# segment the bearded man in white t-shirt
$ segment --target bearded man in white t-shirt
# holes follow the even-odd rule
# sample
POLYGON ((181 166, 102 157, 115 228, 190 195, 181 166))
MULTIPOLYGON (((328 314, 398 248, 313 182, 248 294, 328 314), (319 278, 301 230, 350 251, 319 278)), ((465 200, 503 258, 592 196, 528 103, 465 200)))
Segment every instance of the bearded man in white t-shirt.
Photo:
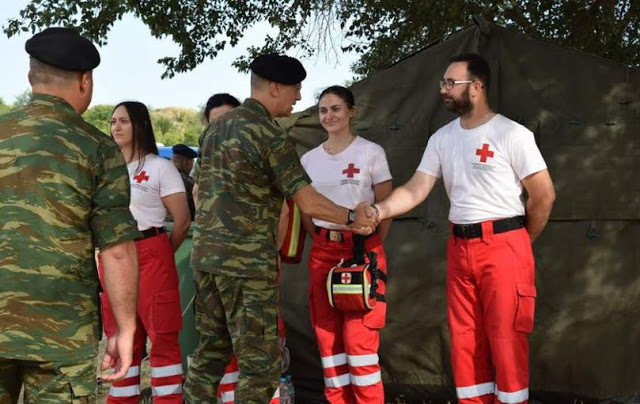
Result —
POLYGON ((457 395, 459 403, 527 403, 529 395, 528 334, 532 331, 535 303, 534 264, 531 243, 542 231, 549 217, 555 196, 553 184, 532 132, 519 124, 491 110, 488 101, 490 70, 486 61, 477 54, 464 54, 452 58, 440 84, 445 106, 460 117, 441 128, 430 138, 419 167, 409 182, 395 189, 388 198, 367 208, 367 213, 382 220, 405 213, 419 204, 428 196, 438 179, 442 177, 451 205, 449 216, 452 231, 447 248, 447 295, 448 321, 451 337, 451 357, 457 395), (529 195, 525 205, 523 196, 523 186, 529 195))

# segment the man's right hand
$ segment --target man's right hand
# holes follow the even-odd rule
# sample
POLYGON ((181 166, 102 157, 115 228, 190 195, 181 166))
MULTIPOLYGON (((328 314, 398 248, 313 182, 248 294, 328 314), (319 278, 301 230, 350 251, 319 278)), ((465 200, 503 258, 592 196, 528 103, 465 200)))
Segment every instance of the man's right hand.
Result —
POLYGON ((355 221, 351 225, 352 230, 359 234, 371 234, 375 229, 379 223, 378 217, 373 208, 366 202, 361 202, 355 209, 355 221))
POLYGON ((135 332, 129 332, 125 333, 117 333, 108 339, 106 350, 100 366, 101 371, 105 371, 111 368, 115 369, 113 373, 102 376, 102 380, 105 381, 112 382, 122 380, 125 376, 132 363, 133 355, 133 344, 135 332))

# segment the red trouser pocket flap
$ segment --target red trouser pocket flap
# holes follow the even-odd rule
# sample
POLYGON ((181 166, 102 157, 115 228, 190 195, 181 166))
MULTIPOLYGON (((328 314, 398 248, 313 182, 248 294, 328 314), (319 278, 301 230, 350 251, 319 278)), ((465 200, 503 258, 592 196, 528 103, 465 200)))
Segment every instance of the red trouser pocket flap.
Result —
POLYGON ((522 284, 516 284, 517 292, 517 309, 514 327, 515 330, 521 332, 528 333, 533 332, 535 308, 535 300, 537 293, 535 285, 531 284, 522 284))
POLYGON ((158 333, 164 333, 179 332, 182 327, 182 320, 179 291, 177 290, 169 290, 155 293, 153 297, 153 306, 152 310, 154 331, 158 333))
POLYGON ((535 285, 531 284, 527 284, 520 283, 516 284, 519 297, 520 296, 529 297, 533 297, 533 298, 537 297, 537 291, 535 285))

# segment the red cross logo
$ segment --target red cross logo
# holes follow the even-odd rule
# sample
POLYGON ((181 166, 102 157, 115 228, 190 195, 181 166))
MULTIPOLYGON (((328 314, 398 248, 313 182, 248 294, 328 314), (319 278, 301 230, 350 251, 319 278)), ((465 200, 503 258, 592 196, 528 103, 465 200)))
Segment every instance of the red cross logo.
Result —
POLYGON ((342 274, 341 279, 341 283, 346 284, 350 284, 351 282, 351 274, 347 272, 346 272, 342 274))
POLYGON ((353 178, 354 176, 354 174, 356 174, 360 172, 360 169, 356 168, 354 164, 350 162, 347 168, 348 169, 343 170, 342 173, 347 175, 348 178, 353 178))
POLYGON ((138 183, 140 183, 143 181, 147 181, 149 180, 149 176, 146 175, 146 171, 142 171, 137 175, 132 178, 138 183))
POLYGON ((480 162, 485 163, 487 160, 487 158, 491 158, 494 156, 494 152, 489 150, 490 145, 486 143, 484 143, 481 149, 477 149, 475 154, 479 156, 480 156, 480 162))

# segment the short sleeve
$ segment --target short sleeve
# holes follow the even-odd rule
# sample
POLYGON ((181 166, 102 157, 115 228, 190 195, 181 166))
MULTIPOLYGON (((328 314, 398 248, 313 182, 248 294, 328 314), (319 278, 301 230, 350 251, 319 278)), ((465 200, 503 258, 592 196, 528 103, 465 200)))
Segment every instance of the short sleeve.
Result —
POLYGON ((532 174, 543 170, 547 168, 546 164, 536 143, 533 133, 529 130, 523 127, 519 127, 519 130, 511 132, 508 138, 509 145, 508 149, 509 153, 510 162, 514 171, 520 180, 521 180, 532 174))
POLYGON ((384 149, 380 146, 376 144, 372 149, 371 158, 371 176, 372 184, 375 185, 392 179, 388 163, 384 149))
POLYGON ((174 194, 178 193, 182 193, 186 192, 185 186, 181 176, 179 172, 176 168, 171 162, 162 160, 162 167, 160 171, 160 196, 163 197, 174 194))
POLYGON ((270 166, 275 178, 275 185, 283 194, 287 198, 292 197, 295 193, 311 183, 312 182, 302 166, 292 140, 284 133, 275 137, 269 152, 268 159, 270 166))
POLYGON ((130 187, 128 173, 123 156, 116 144, 101 144, 98 153, 94 176, 94 192, 92 196, 92 206, 89 218, 89 223, 92 233, 94 244, 97 248, 103 249, 113 245, 140 237, 136 223, 129 209, 130 195, 130 187))
POLYGON ((441 159, 440 157, 438 140, 436 132, 429 140, 419 165, 416 171, 419 171, 438 178, 442 178, 442 172, 441 159))

